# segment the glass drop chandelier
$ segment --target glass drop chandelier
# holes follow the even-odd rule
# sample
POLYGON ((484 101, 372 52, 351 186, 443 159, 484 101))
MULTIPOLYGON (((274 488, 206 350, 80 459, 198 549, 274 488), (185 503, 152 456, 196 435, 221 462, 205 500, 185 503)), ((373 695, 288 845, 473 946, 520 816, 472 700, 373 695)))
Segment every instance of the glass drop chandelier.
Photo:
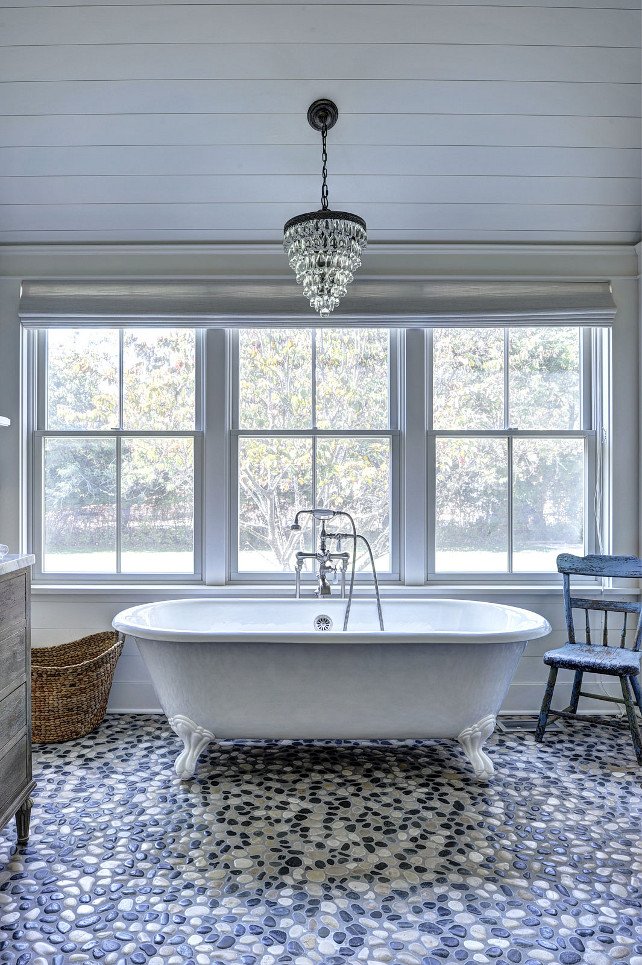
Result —
POLYGON ((303 286, 303 294, 309 299, 311 307, 323 318, 327 318, 346 293, 354 273, 361 266, 361 253, 367 245, 366 221, 351 213, 331 210, 328 205, 326 136, 338 119, 338 109, 331 100, 316 100, 310 107, 307 116, 309 124, 322 135, 322 179, 321 206, 319 210, 302 214, 287 221, 284 227, 284 246, 291 267, 295 273, 297 282, 303 286))

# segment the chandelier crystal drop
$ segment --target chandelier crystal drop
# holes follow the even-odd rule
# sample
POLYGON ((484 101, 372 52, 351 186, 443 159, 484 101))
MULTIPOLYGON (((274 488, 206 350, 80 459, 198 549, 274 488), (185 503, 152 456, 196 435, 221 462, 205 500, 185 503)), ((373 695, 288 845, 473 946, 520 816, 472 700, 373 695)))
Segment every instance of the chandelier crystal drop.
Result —
POLYGON ((366 225, 364 220, 351 213, 331 210, 328 205, 326 136, 328 130, 337 122, 338 110, 332 101, 322 100, 313 103, 308 112, 308 120, 311 126, 322 133, 322 208, 292 218, 284 225, 284 247, 297 281, 303 288, 303 293, 309 300, 311 307, 323 318, 327 318, 339 304, 361 263, 361 254, 367 243, 366 225))

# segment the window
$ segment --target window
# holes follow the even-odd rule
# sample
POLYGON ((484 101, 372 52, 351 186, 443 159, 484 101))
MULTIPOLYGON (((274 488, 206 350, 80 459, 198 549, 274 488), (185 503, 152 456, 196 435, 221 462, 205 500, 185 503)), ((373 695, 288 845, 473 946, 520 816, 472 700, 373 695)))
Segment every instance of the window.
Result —
POLYGON ((595 436, 591 422, 590 379, 584 379, 585 363, 590 360, 590 334, 579 328, 554 327, 548 328, 505 328, 435 329, 432 333, 432 427, 429 456, 434 469, 434 572, 518 573, 555 571, 555 557, 562 551, 584 554, 587 543, 587 507, 585 495, 589 478, 595 486, 593 451, 595 436))
POLYGON ((42 514, 33 519, 42 573, 114 576, 157 573, 194 576, 199 571, 195 563, 196 534, 194 515, 195 469, 198 451, 196 372, 196 333, 188 329, 52 329, 40 335, 38 398, 39 427, 35 433, 34 506, 42 506, 42 514))
MULTIPOLYGON (((242 330, 238 332, 237 353, 238 392, 235 408, 235 460, 238 492, 237 573, 291 572, 295 551, 312 547, 315 534, 309 522, 298 535, 290 530, 297 509, 321 506, 348 511, 358 519, 360 532, 371 542, 378 571, 389 573, 392 568, 391 546, 392 450, 390 372, 390 333, 383 329, 242 330)), ((359 569, 366 565, 365 554, 357 558, 359 569)))
MULTIPOLYGON (((379 328, 247 328, 205 331, 160 326, 113 328, 51 328, 28 332, 33 380, 31 471, 31 542, 44 578, 66 579, 203 581, 213 583, 292 580, 295 551, 312 548, 319 534, 309 519, 300 533, 290 530, 296 510, 317 506, 348 510, 372 545, 379 575, 385 580, 418 585, 441 580, 537 578, 555 572, 555 557, 562 551, 581 553, 599 550, 602 492, 602 425, 606 425, 603 362, 608 356, 608 332, 580 327, 457 327, 402 331, 379 328)), ((358 569, 368 572, 365 553, 358 557, 358 569)))

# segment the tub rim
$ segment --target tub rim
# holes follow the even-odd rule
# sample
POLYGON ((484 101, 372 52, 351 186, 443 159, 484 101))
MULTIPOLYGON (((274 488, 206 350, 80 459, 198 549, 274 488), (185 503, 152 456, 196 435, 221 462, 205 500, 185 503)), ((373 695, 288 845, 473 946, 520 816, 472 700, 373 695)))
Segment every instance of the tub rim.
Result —
MULTIPOLYGON (((340 627, 324 632, 312 629, 292 628, 236 630, 227 627, 220 631, 210 630, 150 627, 131 620, 135 614, 165 605, 172 607, 188 604, 204 605, 214 603, 224 606, 235 604, 244 606, 265 603, 285 605, 292 603, 316 603, 321 614, 328 601, 309 599, 289 599, 229 597, 188 597, 179 599, 161 600, 135 605, 119 612, 112 621, 112 626, 117 630, 136 639, 155 642, 194 643, 240 643, 332 645, 344 645, 350 643, 368 645, 384 643, 388 645, 452 643, 457 645, 527 642, 546 636, 552 629, 548 620, 533 611, 520 607, 487 601, 469 600, 435 597, 408 600, 413 604, 450 603, 460 606, 467 604, 526 614, 532 619, 532 625, 512 630, 467 631, 442 629, 431 631, 402 633, 398 629, 381 631, 375 628, 343 631, 340 627)), ((375 604, 368 599, 358 599, 359 604, 375 604)), ((335 599, 332 606, 346 602, 335 599)), ((401 604, 404 600, 398 599, 390 602, 401 604)))

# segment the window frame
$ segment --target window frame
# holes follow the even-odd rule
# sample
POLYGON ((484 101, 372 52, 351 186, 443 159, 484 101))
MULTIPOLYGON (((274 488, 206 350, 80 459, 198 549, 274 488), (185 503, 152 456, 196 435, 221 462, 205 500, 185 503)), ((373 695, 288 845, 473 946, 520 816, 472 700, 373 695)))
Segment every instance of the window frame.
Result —
MULTIPOLYGON (((598 452, 607 442, 606 426, 608 418, 606 387, 601 376, 601 360, 610 350, 610 331, 593 327, 570 324, 566 326, 531 326, 536 328, 557 327, 579 328, 580 341, 580 428, 573 430, 551 430, 519 429, 508 425, 509 395, 508 337, 511 329, 532 327, 508 325, 498 327, 504 330, 504 359, 503 374, 504 396, 504 429, 449 430, 433 428, 432 414, 433 328, 426 331, 426 367, 429 379, 426 394, 426 424, 428 472, 427 499, 429 517, 427 541, 427 584, 471 582, 484 583, 506 582, 515 584, 546 581, 556 574, 551 571, 525 571, 513 569, 513 488, 512 483, 513 439, 584 439, 584 514, 583 525, 585 554, 604 551, 605 536, 600 537, 600 521, 596 506, 607 489, 605 475, 608 463, 603 459, 601 473, 598 468, 598 452), (508 569, 504 571, 448 571, 435 569, 436 545, 436 441, 440 438, 498 438, 507 440, 507 545, 508 569)), ((483 326, 465 326, 460 328, 478 328, 483 326)))
MULTIPOLYGON (((46 388, 40 375, 46 371, 45 337, 47 328, 66 327, 50 324, 39 329, 24 329, 25 420, 23 424, 25 509, 23 522, 28 550, 35 553, 34 584, 129 586, 195 585, 221 587, 237 592, 244 587, 293 585, 293 573, 236 572, 233 564, 237 535, 238 494, 234 487, 238 437, 258 432, 238 429, 233 420, 238 392, 238 366, 234 367, 234 332, 239 326, 232 317, 225 328, 192 325, 196 332, 196 429, 172 434, 194 437, 194 501, 195 572, 187 574, 70 574, 42 572, 40 551, 43 527, 41 439, 46 435, 65 435, 64 431, 42 429, 46 388)), ((430 417, 432 327, 391 327, 390 369, 390 428, 386 430, 316 430, 319 436, 383 436, 391 438, 391 556, 393 572, 381 576, 390 589, 474 585, 480 588, 534 586, 557 582, 556 572, 434 572, 435 535, 434 438, 447 430, 432 430, 430 417)), ((611 537, 611 330, 587 323, 569 322, 567 326, 583 329, 581 372, 582 428, 573 432, 550 432, 535 430, 487 430, 501 437, 579 435, 585 438, 585 552, 609 552, 611 537)), ((118 329, 172 327, 168 322, 142 323, 124 320, 103 327, 118 329)), ((115 435, 145 436, 144 432, 93 430, 81 434, 102 439, 115 435)), ((310 430, 267 431, 262 434, 311 436, 310 430)), ((477 325, 451 326, 446 323, 434 327, 486 327, 480 317, 477 325)), ((68 328, 92 327, 91 318, 68 328)), ((472 430, 469 435, 486 435, 484 430, 472 430)), ((449 434, 459 436, 466 434, 456 429, 449 434)))
MULTIPOLYGON (((231 408, 229 423, 229 464, 229 559, 228 584, 289 583, 293 580, 294 564, 291 572, 238 571, 239 499, 238 470, 239 441, 244 438, 301 438, 313 440, 326 438, 369 439, 388 439, 390 444, 390 486, 389 499, 390 555, 391 567, 389 571, 377 572, 378 579, 383 583, 399 583, 401 579, 399 527, 400 432, 399 427, 399 330, 388 328, 388 429, 320 429, 314 426, 302 429, 244 429, 239 426, 240 384, 239 329, 229 330, 228 339, 229 376, 231 408)), ((302 584, 314 583, 315 576, 304 571, 301 575, 302 584)), ((312 390, 314 399, 315 385, 315 355, 313 342, 312 363, 312 390)), ((357 573, 355 579, 359 582, 370 579, 369 573, 357 573)))
MULTIPOLYGON (((33 570, 33 581, 75 585, 82 583, 109 585, 152 583, 192 584, 202 580, 203 539, 202 512, 203 458, 203 360, 202 331, 195 328, 195 416, 193 430, 126 430, 119 428, 84 430, 61 430, 46 428, 47 380, 47 333, 57 327, 53 325, 45 329, 27 331, 27 363, 31 372, 28 429, 31 441, 28 451, 28 469, 31 512, 27 521, 29 545, 37 558, 33 570), (120 488, 121 448, 123 439, 168 438, 188 438, 193 440, 194 466, 194 570, 188 573, 120 572, 111 573, 99 572, 68 573, 43 569, 45 522, 44 493, 44 445, 47 438, 116 440, 116 561, 119 568, 121 556, 120 488)), ((121 323, 102 327, 119 331, 119 415, 122 420, 124 383, 122 364, 124 330, 136 328, 162 328, 163 324, 143 325, 121 323)))

